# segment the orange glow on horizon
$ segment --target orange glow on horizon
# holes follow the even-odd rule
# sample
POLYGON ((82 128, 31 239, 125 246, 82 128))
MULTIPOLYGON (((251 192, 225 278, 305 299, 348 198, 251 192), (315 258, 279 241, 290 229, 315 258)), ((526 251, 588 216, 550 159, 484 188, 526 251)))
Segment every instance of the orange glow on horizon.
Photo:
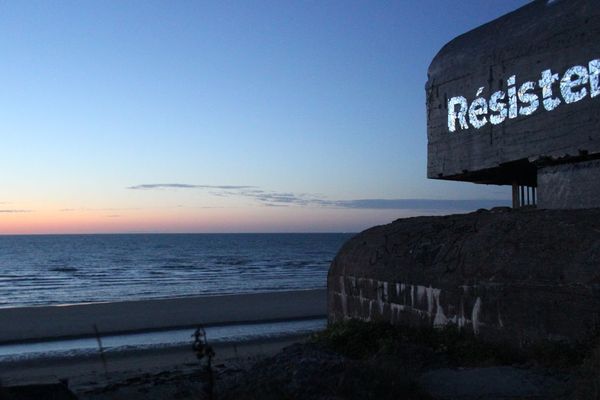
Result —
POLYGON ((205 209, 179 208, 155 210, 99 211, 38 211, 0 214, 0 234, 72 234, 95 233, 139 233, 250 232, 333 232, 361 230, 376 224, 388 223, 397 218, 419 215, 419 213, 406 210, 359 210, 291 207, 251 207, 249 208, 215 208, 205 209))

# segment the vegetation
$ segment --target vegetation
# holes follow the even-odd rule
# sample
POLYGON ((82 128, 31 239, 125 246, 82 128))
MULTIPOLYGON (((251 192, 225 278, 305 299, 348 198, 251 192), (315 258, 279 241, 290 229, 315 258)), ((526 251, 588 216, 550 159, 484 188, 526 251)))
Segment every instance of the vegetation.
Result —
POLYGON ((215 355, 213 348, 209 345, 204 327, 199 325, 192 336, 194 340, 192 348, 196 356, 199 361, 206 359, 206 366, 205 366, 207 378, 207 383, 205 387, 206 395, 209 400, 213 400, 214 390, 214 372, 212 366, 212 360, 215 355))
POLYGON ((576 345, 548 341, 520 349, 505 345, 485 342, 471 334, 451 326, 442 329, 420 328, 413 328, 401 326, 394 326, 384 322, 366 322, 355 320, 333 323, 325 330, 313 336, 312 341, 354 359, 367 359, 384 355, 420 358, 427 363, 440 363, 458 366, 508 365, 533 363, 540 366, 555 368, 572 368, 582 364, 591 347, 589 343, 576 345))
POLYGON ((452 327, 441 329, 397 327, 383 322, 366 322, 355 320, 351 320, 333 324, 324 331, 316 334, 312 340, 353 359, 366 359, 374 356, 389 355, 406 355, 407 347, 411 348, 414 352, 429 353, 430 358, 442 358, 453 364, 457 363, 462 365, 499 364, 513 363, 518 358, 516 354, 499 345, 491 345, 477 340, 474 336, 461 332, 457 329, 452 327))

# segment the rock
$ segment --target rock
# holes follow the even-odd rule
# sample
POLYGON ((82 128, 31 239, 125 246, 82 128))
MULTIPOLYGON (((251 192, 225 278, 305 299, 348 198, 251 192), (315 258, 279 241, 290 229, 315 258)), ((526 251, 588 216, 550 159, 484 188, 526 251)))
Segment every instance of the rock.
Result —
POLYGON ((408 400, 429 399, 430 397, 423 394, 410 377, 404 374, 404 370, 398 363, 393 367, 382 361, 373 362, 353 360, 314 344, 308 343, 292 345, 274 356, 259 362, 243 374, 234 382, 221 381, 217 383, 217 397, 222 400, 265 400, 274 399, 332 400, 336 399, 363 400, 373 399, 382 400, 403 399, 408 400))
POLYGON ((328 277, 328 313, 330 322, 351 318, 366 320, 382 320, 410 326, 440 326, 453 325, 479 335, 482 339, 521 346, 550 339, 574 342, 585 339, 597 328, 600 321, 600 209, 575 210, 496 209, 469 214, 401 219, 390 224, 369 229, 357 235, 345 244, 332 262, 328 277))
POLYGON ((436 399, 443 400, 476 400, 480 399, 495 400, 518 399, 537 399, 544 400, 557 397, 563 382, 544 374, 525 369, 504 366, 498 367, 459 369, 441 369, 429 371, 422 375, 420 381, 421 387, 436 399))
POLYGON ((227 387, 219 389, 219 397, 225 399, 265 399, 296 398, 313 399, 322 398, 321 394, 333 391, 337 388, 340 377, 340 373, 344 370, 346 361, 344 357, 329 351, 324 351, 315 346, 293 345, 286 348, 275 356, 259 362, 255 365, 236 382, 218 383, 227 387))
POLYGON ((0 399, 13 400, 41 400, 45 399, 52 400, 77 400, 77 396, 70 391, 67 386, 61 383, 54 384, 38 384, 4 387, 0 388, 0 399))

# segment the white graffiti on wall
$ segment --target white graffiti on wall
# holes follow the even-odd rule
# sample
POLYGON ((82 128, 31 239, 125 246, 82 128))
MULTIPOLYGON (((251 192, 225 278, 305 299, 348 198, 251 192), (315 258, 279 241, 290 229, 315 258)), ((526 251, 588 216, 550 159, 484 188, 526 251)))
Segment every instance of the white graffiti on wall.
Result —
POLYGON ((569 68, 561 77, 550 69, 542 71, 538 81, 527 81, 519 85, 517 90, 516 74, 511 76, 506 80, 507 87, 506 91, 500 90, 492 93, 489 99, 481 95, 485 92, 485 87, 480 87, 475 94, 475 99, 469 104, 466 98, 462 96, 456 96, 449 99, 447 104, 448 114, 448 128, 450 132, 467 129, 471 126, 477 129, 481 128, 487 124, 497 125, 502 123, 506 120, 531 115, 540 109, 540 105, 547 111, 553 111, 563 103, 568 104, 576 103, 588 97, 593 98, 600 95, 599 77, 600 73, 600 59, 593 59, 586 66, 577 65, 569 68))
MULTIPOLYGON (((464 285, 463 290, 464 295, 457 310, 451 313, 445 309, 440 300, 442 290, 428 286, 382 281, 366 278, 359 278, 352 276, 338 276, 338 290, 332 290, 332 294, 336 297, 341 307, 343 319, 356 318, 369 321, 387 316, 391 323, 396 323, 404 313, 417 315, 422 318, 428 319, 433 327, 442 327, 451 324, 455 325, 462 329, 468 326, 472 327, 473 333, 478 334, 481 326, 485 324, 481 320, 482 301, 480 297, 476 297, 469 316, 465 311, 465 300, 472 297, 469 293, 470 287, 464 285), (366 296, 362 288, 376 288, 375 298, 366 296), (395 301, 391 301, 389 292, 395 292, 395 301), (346 280, 350 283, 352 289, 346 287, 346 280)), ((499 324, 503 327, 499 314, 498 316, 499 324)))

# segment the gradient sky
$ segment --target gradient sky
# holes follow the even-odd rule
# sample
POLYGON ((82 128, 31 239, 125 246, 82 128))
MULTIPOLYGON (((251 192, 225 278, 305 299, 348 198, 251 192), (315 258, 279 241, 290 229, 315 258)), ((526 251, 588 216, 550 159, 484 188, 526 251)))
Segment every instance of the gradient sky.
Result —
POLYGON ((429 63, 443 45, 456 36, 526 4, 526 0, 289 1, 0 1, 0 112, 1 146, 0 233, 183 232, 228 232, 355 231, 410 215, 440 214, 508 204, 509 189, 504 187, 426 180, 426 128, 424 87, 429 63))

